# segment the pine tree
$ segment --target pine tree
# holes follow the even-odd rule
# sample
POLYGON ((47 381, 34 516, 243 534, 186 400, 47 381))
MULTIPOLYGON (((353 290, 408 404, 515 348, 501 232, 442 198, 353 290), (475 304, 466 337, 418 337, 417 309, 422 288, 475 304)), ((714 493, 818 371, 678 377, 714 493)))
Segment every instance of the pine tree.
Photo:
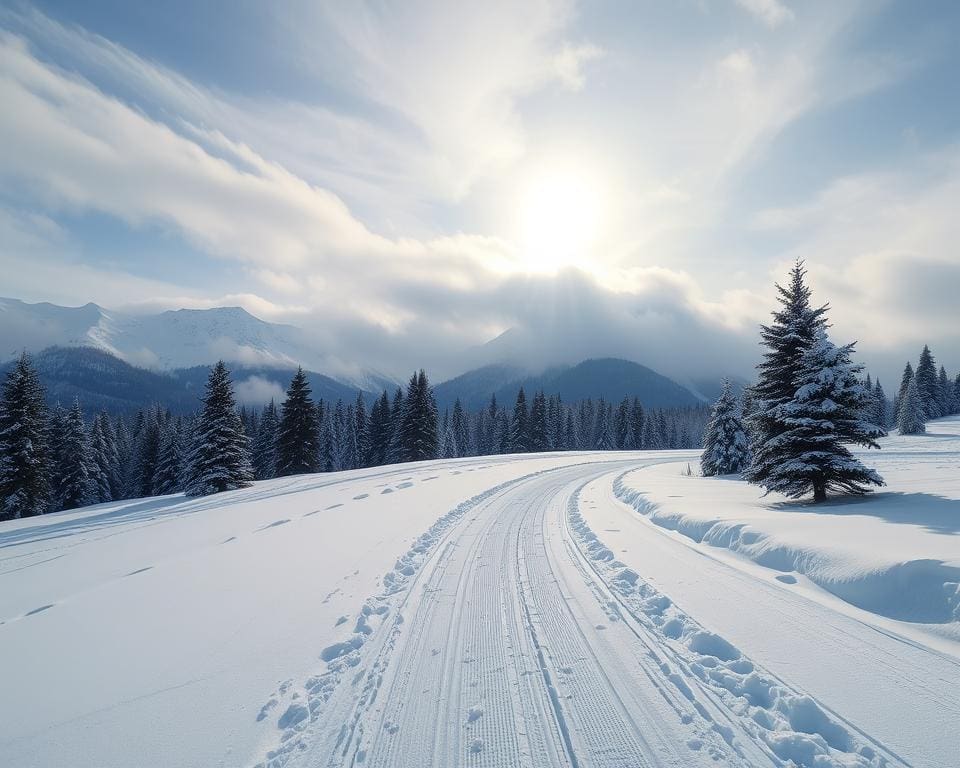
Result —
POLYGON ((644 411, 639 399, 635 397, 632 404, 630 417, 631 449, 638 450, 642 448, 644 417, 644 411))
POLYGON ((440 458, 448 459, 453 458, 457 458, 458 452, 458 448, 451 420, 443 432, 440 445, 440 458))
POLYGON ((168 420, 162 430, 155 482, 155 494, 164 495, 181 492, 184 488, 185 462, 185 454, 184 429, 182 419, 168 420))
POLYGON ((878 378, 875 384, 873 391, 876 410, 873 422, 885 430, 889 426, 888 405, 885 393, 878 378))
POLYGON ((925 430, 925 421, 921 398, 915 375, 909 382, 905 393, 900 404, 898 419, 898 427, 901 435, 910 435, 923 434, 925 430))
POLYGON ((263 411, 260 418, 257 433, 252 445, 252 460, 255 479, 259 480, 270 479, 276 477, 277 466, 277 444, 279 432, 279 418, 275 402, 272 398, 263 411))
POLYGON ((298 369, 291 382, 282 405, 278 429, 276 456, 276 476, 281 477, 318 471, 318 430, 315 411, 307 378, 302 368, 298 369))
POLYGON ((83 506, 93 502, 90 484, 89 466, 91 462, 87 439, 87 435, 79 400, 75 399, 63 426, 64 430, 61 446, 63 462, 59 468, 58 487, 57 495, 60 509, 68 510, 83 506))
POLYGON ((50 483, 49 488, 49 511, 53 512, 63 509, 61 479, 66 473, 67 457, 65 441, 67 432, 68 411, 62 407, 59 400, 49 412, 47 421, 46 434, 46 451, 49 468, 50 483))
POLYGON ((572 451, 578 449, 574 414, 572 409, 568 408, 566 412, 566 416, 564 424, 563 441, 562 449, 566 451, 572 451))
POLYGON ((513 412, 513 418, 510 424, 509 447, 507 452, 514 453, 524 453, 530 451, 529 419, 524 389, 521 385, 519 389, 513 412))
POLYGON ((113 500, 111 477, 113 472, 111 443, 112 428, 105 413, 101 413, 92 421, 88 434, 88 443, 90 447, 90 462, 89 466, 91 503, 101 503, 113 500))
POLYGON ((342 464, 344 470, 355 469, 359 467, 360 458, 357 432, 356 427, 356 414, 352 404, 347 406, 345 413, 345 435, 342 464))
POLYGON ((605 400, 602 396, 598 402, 596 412, 596 423, 593 431, 594 435, 594 443, 592 447, 596 450, 612 450, 614 446, 611 427, 611 411, 608 407, 605 400))
POLYGON ((0 519, 14 519, 42 514, 46 510, 50 492, 50 465, 47 450, 47 412, 44 389, 28 355, 24 352, 6 376, 0 400, 0 519))
POLYGON ((714 405, 710 421, 705 434, 703 452, 701 458, 701 471, 704 476, 724 475, 741 472, 749 463, 749 451, 748 438, 743 423, 739 404, 729 379, 724 379, 720 396, 714 405))
POLYGON ((386 463, 391 464, 403 461, 403 424, 406 405, 402 388, 398 387, 396 391, 391 405, 390 418, 391 429, 386 463))
POLYGON ((147 497, 155 494, 155 476, 159 457, 161 428, 163 419, 163 413, 159 403, 145 413, 135 441, 134 452, 134 469, 132 495, 136 497, 147 497))
POLYGON ((765 488, 798 498, 811 491, 816 502, 823 502, 831 489, 862 495, 870 485, 883 485, 883 479, 873 470, 867 468, 851 454, 846 445, 857 444, 870 448, 880 448, 875 439, 885 434, 880 427, 862 420, 860 415, 872 396, 857 377, 863 367, 850 361, 855 343, 837 347, 828 339, 824 330, 820 328, 813 343, 803 355, 794 399, 778 406, 774 415, 787 428, 778 435, 777 453, 780 461, 764 480, 765 488))
POLYGON ((778 300, 783 307, 773 313, 773 323, 761 327, 761 339, 767 349, 758 367, 758 379, 752 388, 754 410, 748 423, 751 440, 751 463, 744 473, 745 478, 750 482, 768 487, 780 467, 787 458, 780 436, 791 428, 786 422, 783 407, 793 401, 803 366, 803 356, 826 325, 825 315, 827 307, 812 308, 810 304, 811 291, 805 282, 805 271, 802 262, 797 262, 790 272, 790 284, 785 288, 777 284, 778 300))
POLYGON ((117 457, 116 474, 111 480, 112 494, 114 499, 128 498, 130 487, 128 480, 132 463, 132 451, 130 434, 126 423, 122 416, 117 416, 114 426, 114 442, 117 457))
POLYGON ((630 405, 629 398, 625 396, 617 408, 614 424, 615 446, 616 450, 623 450, 627 449, 630 432, 630 405))
POLYGON ((911 363, 908 361, 905 366, 902 376, 900 385, 894 405, 894 421, 899 424, 900 405, 903 401, 908 387, 914 376, 914 372, 911 363))
POLYGON ((401 438, 402 461, 419 461, 437 458, 439 451, 439 439, 437 407, 425 371, 422 369, 411 377, 405 400, 405 405, 400 426, 401 438))
POLYGON ((953 414, 955 411, 954 405, 952 384, 947 375, 945 368, 941 365, 939 370, 937 387, 939 408, 942 416, 953 414))
POLYGON ((185 489, 188 496, 207 495, 249 486, 253 478, 253 472, 249 460, 246 437, 236 408, 232 384, 229 373, 223 361, 219 361, 212 370, 208 379, 202 409, 195 426, 194 442, 186 475, 185 489))
POLYGON ((450 426, 452 430, 457 450, 457 456, 461 457, 470 455, 470 445, 468 419, 459 397, 455 401, 452 414, 450 426))
POLYGON ((381 396, 374 404, 370 413, 368 427, 368 453, 365 466, 380 466, 387 463, 391 432, 391 425, 390 418, 391 414, 390 401, 385 389, 381 396))
POLYGON ((528 419, 529 451, 534 452, 543 452, 548 451, 550 447, 549 443, 546 400, 543 390, 535 393, 528 419))
POLYGON ((362 392, 358 392, 353 409, 355 450, 356 458, 354 462, 355 468, 369 466, 366 462, 369 452, 368 416, 362 392))
POLYGON ((915 375, 918 391, 925 421, 941 417, 939 390, 935 362, 929 347, 925 345, 922 351, 915 375))

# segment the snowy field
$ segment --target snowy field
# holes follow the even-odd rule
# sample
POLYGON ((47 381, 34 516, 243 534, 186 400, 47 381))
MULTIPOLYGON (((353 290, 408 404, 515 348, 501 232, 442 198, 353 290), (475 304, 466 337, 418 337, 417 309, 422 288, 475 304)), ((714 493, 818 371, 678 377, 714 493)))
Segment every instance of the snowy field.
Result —
POLYGON ((687 477, 681 473, 696 452, 562 454, 453 460, 266 481, 244 490, 202 499, 175 496, 113 503, 0 526, 0 766, 99 768, 182 766, 572 766, 899 766, 955 768, 960 762, 960 419, 932 422, 927 436, 887 439, 865 458, 885 476, 889 486, 872 497, 817 506, 785 502, 730 479, 687 477))

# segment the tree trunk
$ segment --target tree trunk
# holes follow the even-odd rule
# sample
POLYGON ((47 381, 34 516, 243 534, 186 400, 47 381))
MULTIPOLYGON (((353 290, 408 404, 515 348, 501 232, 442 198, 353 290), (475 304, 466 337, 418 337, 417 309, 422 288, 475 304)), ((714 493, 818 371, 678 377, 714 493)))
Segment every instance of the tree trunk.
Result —
POLYGON ((814 481, 814 503, 820 503, 826 501, 827 497, 826 488, 826 484, 821 481, 814 481))

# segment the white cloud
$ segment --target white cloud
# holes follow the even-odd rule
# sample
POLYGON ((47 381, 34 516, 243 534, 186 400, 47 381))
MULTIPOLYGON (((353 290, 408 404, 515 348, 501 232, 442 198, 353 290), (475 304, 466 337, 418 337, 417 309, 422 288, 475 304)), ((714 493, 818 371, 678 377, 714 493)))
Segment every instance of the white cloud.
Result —
POLYGON ((280 384, 257 375, 252 375, 237 382, 234 387, 237 400, 241 403, 258 407, 267 403, 272 399, 278 403, 283 401, 285 397, 285 390, 280 384))
POLYGON ((770 27, 774 28, 794 20, 794 12, 787 6, 779 0, 736 0, 737 4, 742 8, 758 18, 770 27))

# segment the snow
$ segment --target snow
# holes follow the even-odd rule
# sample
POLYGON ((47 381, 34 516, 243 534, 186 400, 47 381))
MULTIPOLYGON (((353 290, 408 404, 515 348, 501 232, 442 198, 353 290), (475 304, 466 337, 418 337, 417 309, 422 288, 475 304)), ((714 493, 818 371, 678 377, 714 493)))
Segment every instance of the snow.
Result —
POLYGON ((960 420, 942 420, 922 436, 889 438, 862 459, 885 475, 889 488, 868 498, 817 506, 766 496, 735 479, 685 476, 695 451, 553 454, 448 460, 257 482, 248 488, 198 499, 170 496, 113 503, 0 525, 0 764, 23 766, 291 766, 421 766, 429 754, 438 766, 818 766, 953 766, 960 745, 954 725, 960 715, 960 639, 953 600, 944 589, 960 565, 960 420))

